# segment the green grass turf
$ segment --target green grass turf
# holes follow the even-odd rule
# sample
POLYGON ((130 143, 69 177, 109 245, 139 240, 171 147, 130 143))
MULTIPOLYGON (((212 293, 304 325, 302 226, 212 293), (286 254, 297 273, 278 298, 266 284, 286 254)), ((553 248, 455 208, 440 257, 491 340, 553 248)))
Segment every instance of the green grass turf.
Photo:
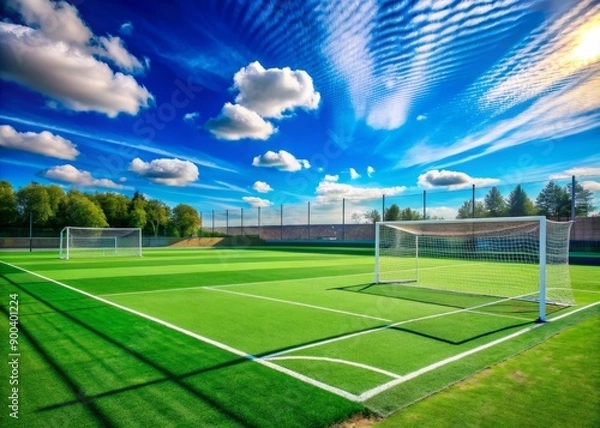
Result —
POLYGON ((442 392, 395 414, 377 426, 381 428, 394 427, 420 427, 424 426, 447 427, 523 426, 530 427, 600 427, 600 370, 598 356, 600 352, 600 317, 594 317, 564 331, 538 346, 510 360, 497 365, 453 386, 442 392))
MULTIPOLYGON (((537 311, 522 305, 502 305, 487 313, 448 313, 489 301, 480 296, 460 302, 421 290, 392 295, 398 288, 377 293, 378 286, 371 286, 373 266, 372 249, 280 248, 236 250, 150 250, 141 258, 120 258, 57 260, 56 253, 3 253, 1 259, 233 347, 258 356, 281 352, 291 358, 272 362, 356 395, 389 381, 389 375, 369 370, 368 366, 402 375, 533 325, 537 311), (367 365, 366 369, 338 362, 341 360, 367 365)), ((149 402, 148 421, 156 410, 167 420, 189 420, 198 425, 231 426, 324 426, 362 409, 361 406, 151 322, 23 272, 3 266, 3 291, 18 288, 22 306, 25 347, 34 367, 42 367, 24 381, 24 393, 33 397, 24 413, 36 423, 46 415, 58 421, 74 412, 92 425, 117 415, 117 425, 133 425, 126 416, 141 413, 149 402), (37 379, 54 378, 41 389, 37 379), (157 403, 164 394, 174 395, 173 400, 157 403)), ((390 389, 366 401, 367 407, 381 414, 387 414, 482 369, 534 345, 591 313, 586 311, 580 315, 542 327, 520 337, 390 389)), ((592 268, 575 266, 570 268, 579 304, 598 302, 600 286, 592 268)))

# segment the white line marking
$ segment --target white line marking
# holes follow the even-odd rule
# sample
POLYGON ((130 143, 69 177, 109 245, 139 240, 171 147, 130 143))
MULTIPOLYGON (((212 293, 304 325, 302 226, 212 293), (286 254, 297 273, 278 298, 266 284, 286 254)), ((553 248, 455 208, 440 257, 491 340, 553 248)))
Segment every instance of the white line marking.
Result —
MULTIPOLYGON (((499 344, 519 336, 540 327, 544 325, 543 322, 535 325, 525 328, 509 335, 472 349, 432 364, 384 384, 378 386, 359 395, 359 401, 361 402, 373 397, 400 384, 443 366, 499 344)), ((600 302, 596 302, 588 305, 562 315, 548 321, 555 321, 566 317, 583 310, 588 309, 599 304, 600 302)))
POLYGON ((200 335, 139 311, 121 305, 102 298, 34 272, 25 269, 15 265, 0 260, 1 263, 42 279, 106 304, 141 317, 213 346, 249 360, 260 364, 304 382, 352 401, 358 401, 358 396, 336 387, 329 385, 263 359, 254 356, 225 344, 200 335))
POLYGON ((319 310, 341 314, 376 320, 386 322, 391 322, 391 320, 373 316, 362 314, 341 310, 319 306, 304 303, 258 295, 233 291, 231 290, 216 289, 211 287, 205 287, 202 289, 218 292, 231 294, 246 297, 287 304, 319 310))
POLYGON ((364 369, 370 371, 382 374, 395 379, 403 377, 402 376, 379 368, 360 363, 342 359, 331 358, 327 357, 305 356, 284 356, 280 357, 274 357, 269 360, 304 360, 323 361, 348 365, 364 369))
POLYGON ((548 322, 553 322, 561 319, 581 311, 600 304, 600 301, 598 301, 579 308, 574 310, 549 319, 548 322))
POLYGON ((401 325, 440 317, 459 313, 472 311, 484 307, 522 297, 529 295, 528 293, 527 295, 508 298, 475 306, 474 307, 459 309, 447 312, 439 313, 412 319, 401 321, 384 326, 374 328, 365 330, 359 332, 341 336, 326 340, 296 347, 265 356, 264 358, 270 358, 287 354, 298 351, 325 345, 344 340, 351 339, 356 337, 381 331, 401 325))
POLYGON ((137 295, 168 292, 173 291, 181 291, 201 289, 208 287, 215 289, 219 288, 228 287, 269 284, 315 280, 361 276, 371 276, 371 273, 362 273, 360 274, 354 274, 330 276, 318 277, 302 278, 282 280, 263 281, 257 282, 235 283, 216 285, 208 285, 188 287, 165 289, 140 291, 134 292, 111 293, 100 295, 104 297, 127 295, 137 295))

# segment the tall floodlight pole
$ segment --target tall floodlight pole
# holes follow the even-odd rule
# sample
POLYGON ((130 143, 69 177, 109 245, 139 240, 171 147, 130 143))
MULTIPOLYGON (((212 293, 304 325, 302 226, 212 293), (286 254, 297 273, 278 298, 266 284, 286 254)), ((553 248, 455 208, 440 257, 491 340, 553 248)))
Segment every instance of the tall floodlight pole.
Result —
POLYGON ((423 190, 423 213, 422 215, 423 219, 426 219, 426 190, 423 190))

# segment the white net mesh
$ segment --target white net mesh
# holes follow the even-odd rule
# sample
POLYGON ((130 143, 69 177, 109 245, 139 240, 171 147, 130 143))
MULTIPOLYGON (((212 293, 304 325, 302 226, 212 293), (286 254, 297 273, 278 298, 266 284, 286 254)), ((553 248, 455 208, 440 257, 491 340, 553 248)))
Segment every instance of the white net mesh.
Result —
POLYGON ((129 256, 142 256, 141 239, 141 229, 137 228, 89 228, 67 227, 61 231, 60 242, 60 257, 66 259, 77 257, 129 256))
POLYGON ((376 282, 406 283, 414 286, 476 294, 539 300, 540 290, 540 269, 546 269, 546 302, 567 305, 574 304, 568 269, 568 251, 570 222, 551 222, 536 217, 529 220, 500 219, 466 220, 458 222, 391 222, 378 224, 378 254, 376 264, 376 282), (540 221, 546 222, 546 263, 540 263, 540 221))

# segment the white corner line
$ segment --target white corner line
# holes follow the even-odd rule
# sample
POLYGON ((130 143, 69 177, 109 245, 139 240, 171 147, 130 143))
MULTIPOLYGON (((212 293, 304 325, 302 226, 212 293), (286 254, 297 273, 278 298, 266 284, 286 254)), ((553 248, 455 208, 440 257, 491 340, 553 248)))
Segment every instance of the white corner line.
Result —
POLYGON ((365 364, 342 359, 331 358, 327 357, 307 356, 282 356, 280 357, 275 357, 269 358, 269 361, 292 360, 301 360, 322 361, 340 364, 347 365, 355 367, 360 368, 387 376, 396 379, 402 378, 403 376, 392 372, 365 364))
MULTIPOLYGON (((437 362, 396 379, 364 392, 358 396, 360 402, 365 401, 400 384, 448 364, 459 360, 471 355, 492 347, 543 326, 543 322, 517 331, 509 335, 456 355, 437 362)), ((548 320, 548 322, 556 321, 579 312, 600 304, 600 301, 585 306, 572 311, 555 318, 548 320)))
POLYGON ((336 387, 329 385, 266 360, 263 358, 259 358, 225 344, 206 337, 182 328, 160 319, 144 313, 113 302, 55 280, 4 261, 0 260, 1 263, 60 286, 106 304, 138 316, 198 340, 246 359, 270 368, 277 371, 288 375, 296 379, 352 401, 359 402, 358 396, 336 387))
POLYGON ((307 308, 329 312, 375 320, 389 323, 391 320, 378 317, 341 310, 330 308, 304 303, 258 295, 221 289, 217 289, 212 287, 204 287, 205 290, 231 294, 246 297, 269 301, 293 305, 307 308))

